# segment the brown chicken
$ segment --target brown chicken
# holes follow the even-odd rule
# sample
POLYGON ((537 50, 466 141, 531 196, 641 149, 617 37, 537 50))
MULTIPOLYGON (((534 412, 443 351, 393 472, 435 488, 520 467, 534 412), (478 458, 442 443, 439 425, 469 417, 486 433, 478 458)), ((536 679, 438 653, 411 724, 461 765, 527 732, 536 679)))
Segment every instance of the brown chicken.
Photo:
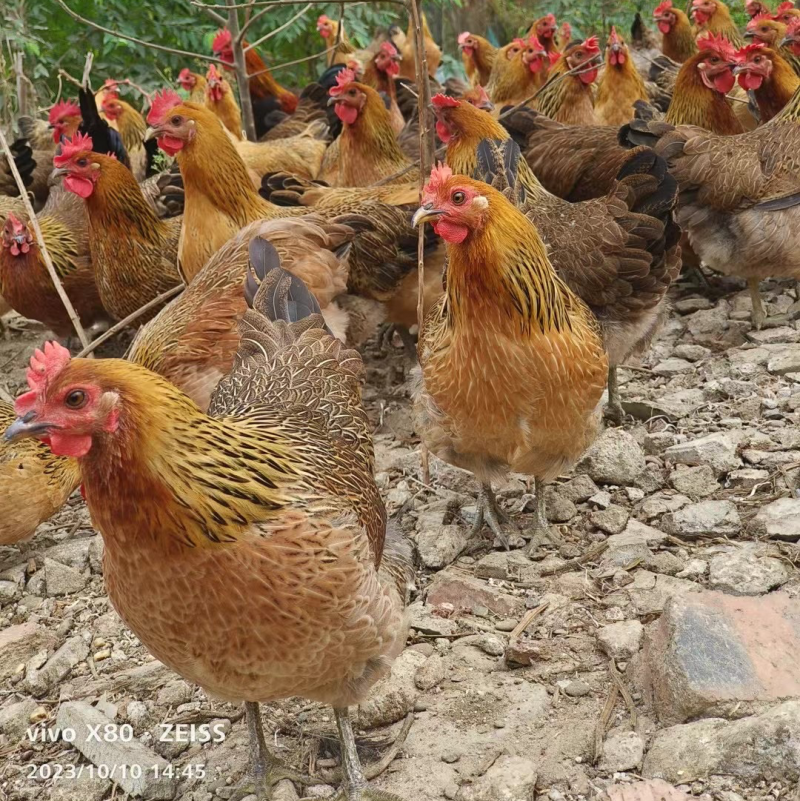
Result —
POLYGON ((477 534, 485 521, 500 540, 506 542, 491 484, 511 471, 533 476, 539 505, 536 527, 548 528, 543 513, 543 482, 551 480, 578 459, 597 434, 599 401, 606 383, 607 362, 594 315, 555 273, 537 228, 498 191, 472 179, 452 173, 446 165, 434 169, 413 222, 429 221, 446 243, 448 260, 445 296, 427 316, 418 345, 422 382, 415 399, 418 433, 433 455, 474 474, 480 483, 479 510, 473 533, 477 534))
POLYGON ((323 14, 317 20, 317 31, 325 42, 327 48, 333 48, 326 55, 326 66, 341 65, 346 66, 356 53, 356 49, 349 40, 343 26, 339 36, 339 22, 323 14))
POLYGON ((253 777, 246 790, 264 799, 285 770, 265 746, 258 703, 298 696, 333 706, 342 741, 343 794, 353 801, 400 801, 396 796, 371 792, 361 770, 347 708, 361 702, 404 646, 407 632, 403 611, 411 577, 410 549, 400 534, 387 533, 385 511, 373 477, 372 427, 361 403, 362 358, 326 333, 311 296, 299 280, 281 270, 276 252, 266 243, 255 252, 249 286, 260 286, 242 323, 242 343, 232 371, 219 385, 208 415, 166 380, 137 365, 116 359, 78 360, 57 345, 31 362, 30 392, 16 400, 17 418, 5 432, 6 439, 47 438, 54 454, 77 456, 92 522, 104 538, 103 575, 110 600, 124 622, 157 659, 215 697, 246 704, 253 777))
MULTIPOLYGON (((58 187, 54 187, 46 205, 37 217, 47 249, 62 285, 79 316, 82 326, 87 329, 105 322, 108 317, 100 299, 89 254, 89 238, 86 212, 80 199, 58 187)), ((0 293, 13 309, 22 316, 40 322, 59 337, 66 338, 76 335, 72 323, 50 278, 33 231, 24 214, 9 212, 2 230, 2 248, 0 252, 0 293)))
POLYGON ((772 14, 772 12, 768 5, 760 0, 745 0, 745 9, 746 13, 751 19, 761 14, 772 14))
POLYGON ((568 44, 569 38, 563 42, 563 47, 559 47, 557 22, 554 14, 550 13, 534 21, 531 25, 526 36, 535 36, 542 44, 547 53, 560 53, 564 47, 568 44))
POLYGON ((634 103, 638 100, 648 100, 648 94, 643 81, 632 59, 626 44, 612 27, 606 48, 605 59, 605 68, 599 83, 594 109, 597 122, 604 125, 612 125, 618 127, 632 119, 634 103))
MULTIPOLYGON (((54 160, 57 175, 64 177, 64 188, 84 199, 88 216, 88 234, 92 265, 103 306, 116 319, 121 320, 163 293, 179 284, 181 279, 176 266, 178 245, 182 218, 159 219, 144 197, 141 189, 129 170, 113 157, 92 152, 92 138, 79 134, 63 145, 61 154, 54 160)), ((156 314, 156 308, 148 315, 138 319, 140 323, 156 314)))
POLYGON ((491 96, 495 92, 495 87, 503 83, 505 74, 519 54, 525 49, 525 41, 520 38, 516 38, 504 46, 498 49, 493 68, 486 86, 487 93, 491 96))
POLYGON ((118 130, 130 162, 130 169, 137 181, 144 180, 148 172, 148 163, 149 155, 145 146, 144 138, 147 126, 144 119, 137 109, 119 97, 117 84, 113 81, 106 81, 105 90, 102 97, 101 108, 107 120, 112 121, 118 130))
POLYGON ((220 73, 214 64, 210 64, 206 77, 206 85, 204 103, 219 119, 228 132, 238 141, 243 140, 241 113, 229 83, 220 73))
POLYGON ((597 77, 600 52, 597 37, 593 36, 582 42, 569 45, 550 71, 548 80, 537 95, 535 106, 541 112, 555 121, 566 124, 588 126, 598 124, 594 111, 594 100, 592 86, 597 77))
POLYGON ((251 243, 259 236, 267 241, 278 251, 283 267, 303 281, 318 303, 329 329, 340 339, 346 339, 346 323, 333 300, 346 291, 348 272, 347 255, 354 232, 348 226, 308 216, 303 218, 251 223, 221 248, 209 261, 186 290, 140 330, 127 355, 128 359, 161 375, 185 393, 203 410, 207 409, 213 392, 221 378, 229 373, 241 341, 239 325, 247 308, 242 291, 242 282, 246 273, 251 243))
POLYGON ((473 87, 487 85, 497 56, 497 49, 487 39, 466 31, 458 35, 458 46, 461 53, 463 63, 468 79, 473 87))
POLYGON ((789 52, 792 57, 796 58, 800 58, 800 17, 791 21, 787 27, 785 37, 781 43, 782 48, 789 52))
POLYGON ((531 101, 546 81, 552 63, 560 57, 556 54, 549 56, 535 35, 525 40, 517 40, 520 49, 508 62, 507 66, 491 85, 490 96, 499 114, 502 107, 518 105, 531 101))
POLYGON ((697 52, 694 32, 688 16, 680 9, 674 6, 672 0, 664 0, 654 9, 653 16, 659 30, 662 34, 662 53, 674 62, 681 64, 697 52))
POLYGON ((788 26, 792 23, 793 20, 800 19, 800 8, 798 8, 789 0, 785 0, 775 9, 774 19, 788 26))
POLYGON ((195 103, 204 103, 206 91, 206 79, 204 75, 193 72, 188 67, 181 70, 178 77, 178 83, 182 89, 188 93, 188 100, 195 103))
POLYGON ((754 94, 762 123, 766 123, 781 111, 800 87, 800 78, 780 53, 759 42, 748 45, 737 52, 738 65, 734 71, 737 75, 740 86, 745 90, 754 94))
POLYGON ((800 59, 792 47, 783 44, 787 36, 788 29, 786 25, 773 19, 767 15, 760 15, 751 20, 744 35, 746 39, 751 39, 757 43, 761 43, 775 51, 778 51, 796 73, 800 75, 800 59))
POLYGON ((712 33, 722 36, 737 48, 745 44, 741 34, 736 24, 732 18, 728 6, 721 0, 692 0, 692 18, 698 27, 697 34, 704 34, 712 33))
POLYGON ((678 221, 688 234, 692 246, 706 265, 720 272, 747 279, 753 306, 753 323, 757 329, 762 325, 765 315, 758 289, 760 280, 770 276, 800 278, 800 256, 793 233, 800 223, 800 193, 797 189, 796 154, 800 145, 800 90, 781 112, 766 125, 734 137, 726 137, 689 126, 674 127, 665 123, 637 123, 624 133, 630 143, 650 145, 663 154, 680 186, 678 221))
POLYGON ((398 74, 401 57, 396 48, 391 42, 385 41, 380 44, 378 51, 367 63, 361 82, 370 86, 388 97, 389 101, 389 111, 393 130, 398 134, 405 128, 406 122, 397 102, 397 92, 395 78, 398 74))
MULTIPOLYGON (((0 436, 0 507, 4 511, 0 517, 0 545, 6 546, 27 540, 33 536, 38 526, 58 512, 81 481, 76 460, 55 456, 45 443, 32 440, 8 443, 0 436)), ((13 422, 16 416, 12 405, 0 399, 0 432, 4 432, 13 422)))
MULTIPOLYGON (((396 25, 391 26, 389 31, 390 39, 397 48, 402 58, 399 76, 416 82, 416 56, 414 27, 412 19, 409 15, 409 22, 406 34, 396 25)), ((433 38, 429 28, 426 16, 423 11, 421 21, 423 41, 429 76, 434 79, 442 58, 441 49, 433 38)))
POLYGON ((610 193, 600 198, 572 204, 547 192, 530 169, 506 130, 489 115, 467 104, 440 95, 433 98, 439 136, 447 145, 447 163, 454 171, 481 180, 504 192, 510 188, 513 198, 540 233, 556 272, 597 317, 609 363, 609 411, 619 421, 624 415, 617 395, 616 366, 645 351, 666 312, 666 293, 680 270, 679 230, 672 218, 677 192, 677 184, 668 174, 665 163, 650 150, 629 154, 610 193))

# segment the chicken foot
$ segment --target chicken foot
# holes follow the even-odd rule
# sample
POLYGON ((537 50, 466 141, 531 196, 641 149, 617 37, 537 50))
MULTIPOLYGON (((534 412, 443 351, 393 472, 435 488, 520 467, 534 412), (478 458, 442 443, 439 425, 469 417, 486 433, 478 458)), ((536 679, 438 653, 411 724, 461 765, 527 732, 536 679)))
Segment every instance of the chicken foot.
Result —
POLYGON ((752 304, 752 311, 751 318, 753 326, 756 330, 761 330, 766 318, 766 314, 762 302, 759 289, 760 282, 758 278, 748 278, 747 282, 752 304))
POLYGON ((249 795, 255 794, 259 801, 271 801, 274 786, 280 781, 286 779, 301 785, 308 786, 314 784, 312 777, 294 772, 285 763, 270 752, 267 746, 260 715, 260 710, 258 702, 245 702, 245 708, 250 746, 250 766, 251 776, 242 782, 230 800, 239 801, 249 795))
POLYGON ((375 789, 370 787, 364 774, 357 751, 356 742, 347 708, 333 708, 338 730, 341 747, 343 781, 339 792, 334 796, 333 801, 404 801, 400 797, 392 793, 375 789))
POLYGON ((608 369, 608 399, 605 411, 605 416, 617 425, 622 425, 625 415, 625 413, 620 400, 618 380, 617 367, 610 365, 608 369))
POLYGON ((470 534, 470 538, 479 538, 485 522, 506 550, 510 550, 508 535, 503 531, 502 523, 509 523, 509 518, 503 510, 499 508, 495 494, 490 484, 481 482, 478 496, 477 517, 470 534))
POLYGON ((538 478, 534 478, 534 494, 536 506, 533 526, 530 531, 532 536, 527 551, 529 555, 537 549, 544 539, 558 547, 564 544, 556 532, 554 532, 549 523, 546 512, 546 505, 544 489, 546 484, 538 478))

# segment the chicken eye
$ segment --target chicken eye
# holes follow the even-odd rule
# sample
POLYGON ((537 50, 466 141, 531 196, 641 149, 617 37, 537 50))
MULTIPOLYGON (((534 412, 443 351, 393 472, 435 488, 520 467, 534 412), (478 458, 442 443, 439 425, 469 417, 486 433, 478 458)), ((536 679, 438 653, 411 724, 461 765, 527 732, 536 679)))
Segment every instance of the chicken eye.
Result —
POLYGON ((88 163, 86 158, 79 158, 76 163, 80 167, 85 167, 88 163))
POLYGON ((177 115, 171 118, 171 124, 174 125, 180 125, 181 121, 181 117, 177 115))
POLYGON ((70 392, 65 398, 65 405, 71 409, 80 409, 86 404, 87 396, 83 390, 78 389, 70 392))
POLYGON ((461 205, 465 202, 466 198, 466 194, 462 191, 455 191, 452 196, 452 202, 457 205, 461 205))

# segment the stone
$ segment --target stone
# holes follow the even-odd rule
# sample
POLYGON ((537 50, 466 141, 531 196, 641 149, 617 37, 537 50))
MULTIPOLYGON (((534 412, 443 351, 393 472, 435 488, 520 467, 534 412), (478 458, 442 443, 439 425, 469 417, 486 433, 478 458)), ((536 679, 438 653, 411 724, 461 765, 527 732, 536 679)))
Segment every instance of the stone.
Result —
POLYGON ((163 706, 171 706, 176 707, 181 704, 190 702, 193 697, 193 687, 181 679, 176 679, 165 685, 158 693, 156 700, 157 704, 163 706))
POLYGON ((649 571, 639 569, 633 573, 633 583, 623 588, 619 593, 615 593, 606 600, 610 603, 615 602, 617 597, 624 598, 630 602, 636 615, 641 616, 657 614, 662 612, 667 601, 674 596, 692 593, 698 590, 697 585, 692 582, 669 576, 656 574, 649 571))
POLYGON ((741 523, 735 503, 725 500, 707 500, 692 504, 672 513, 665 515, 661 522, 664 529, 668 532, 685 539, 692 539, 703 536, 719 536, 730 537, 738 535, 741 529, 741 523))
POLYGON ((699 296, 697 297, 690 297, 677 300, 672 304, 672 308, 681 315, 691 314, 698 311, 711 309, 713 304, 707 297, 699 296))
POLYGON ((664 605, 664 612, 657 622, 647 628, 643 651, 642 689, 650 696, 659 719, 666 724, 681 723, 694 718, 722 714, 747 704, 768 702, 800 696, 800 676, 796 671, 797 655, 800 651, 800 601, 780 592, 761 597, 736 597, 717 592, 704 591, 671 597, 664 605))
POLYGON ((31 725, 31 717, 38 708, 37 703, 31 699, 25 699, 0 709, 0 733, 4 734, 10 742, 15 743, 23 738, 27 730, 31 725))
POLYGON ((603 745, 603 750, 599 768, 611 772, 618 772, 638 769, 643 760, 645 744, 643 738, 635 732, 621 732, 608 735, 603 745))
POLYGON ((566 682, 563 690, 566 695, 570 697, 583 697, 588 695, 592 692, 590 686, 585 682, 578 680, 572 680, 566 682))
POLYGON ((667 535, 662 531, 654 527, 645 524, 632 517, 628 522, 623 532, 624 534, 631 535, 643 538, 648 547, 653 548, 660 546, 666 541, 667 535))
POLYGON ((555 523, 563 523, 567 522, 577 515, 577 508, 574 502, 558 491, 555 487, 547 486, 545 490, 546 513, 549 521, 555 523))
POLYGON ((630 516, 628 510, 623 507, 612 504, 607 508, 603 510, 598 510, 591 513, 589 519, 594 526, 607 533, 613 535, 621 533, 626 526, 630 516))
POLYGON ((529 558, 520 550, 514 551, 507 551, 503 550, 491 552, 480 559, 475 566, 475 576, 482 579, 501 579, 524 580, 532 574, 533 564, 529 558))
POLYGON ((789 580, 790 574, 784 562, 776 558, 764 554, 764 548, 757 544, 748 544, 714 556, 709 562, 709 588, 735 595, 750 596, 761 595, 783 585, 789 580))
POLYGON ((677 491, 686 495, 695 500, 709 496, 721 488, 716 478, 714 469, 709 465, 688 466, 680 465, 670 476, 670 482, 677 491))
POLYGON ((790 345, 772 354, 767 363, 767 371, 777 376, 800 371, 800 345, 790 345))
POLYGON ((765 535, 773 539, 794 542, 800 539, 800 499, 794 498, 780 498, 761 507, 751 522, 751 528, 756 535, 765 535))
POLYGON ((44 575, 44 594, 49 597, 75 594, 79 592, 85 587, 87 580, 78 570, 46 557, 44 561, 43 571, 44 575))
POLYGON ((114 740, 102 736, 98 738, 90 736, 90 731, 99 726, 101 732, 109 720, 101 712, 85 702, 66 702, 60 706, 57 718, 57 725, 60 730, 71 728, 75 730, 74 747, 96 766, 102 765, 113 771, 115 782, 127 793, 138 798, 158 800, 173 798, 177 787, 177 780, 164 775, 167 762, 136 739, 124 742, 118 739, 114 740), (140 770, 130 770, 133 765, 139 766, 140 770))
POLYGON ((721 475, 739 467, 741 463, 736 454, 736 447, 729 435, 723 432, 716 432, 704 437, 668 447, 663 452, 664 458, 673 463, 696 466, 703 464, 708 464, 714 469, 717 475, 721 475))
POLYGON ((11 581, 0 580, 0 608, 7 605, 18 599, 21 593, 20 587, 15 582, 11 581))
POLYGON ((67 677, 73 668, 86 659, 89 653, 89 644, 80 636, 73 636, 66 640, 62 646, 39 669, 33 669, 29 666, 26 672, 24 683, 28 690, 36 697, 41 697, 47 694, 53 686, 67 677))
POLYGON ((0 629, 0 681, 6 679, 15 673, 20 665, 28 662, 35 654, 48 650, 54 646, 56 641, 54 635, 42 626, 29 620, 28 622, 0 629))
MULTIPOLYGON (((660 779, 652 779, 629 784, 616 784, 606 788, 605 792, 607 801, 692 801, 689 795, 679 789, 672 786, 660 779)), ((725 799, 725 801, 732 801, 732 799, 725 799)))
POLYGON ((800 701, 792 700, 776 706, 761 714, 732 721, 713 718, 671 727, 656 733, 644 761, 643 775, 660 778, 677 783, 721 774, 751 780, 795 782, 800 778, 800 751, 797 744, 800 739, 800 701))
POLYGON ((683 570, 684 564, 680 558, 671 552, 666 551, 662 551, 654 554, 647 562, 646 565, 653 572, 671 576, 676 576, 683 570))
POLYGON ((418 693, 415 682, 417 671, 426 660, 425 656, 407 648, 392 664, 391 673, 375 685, 366 701, 359 706, 358 715, 358 725, 362 728, 371 728, 390 724, 402 719, 413 709, 418 693))
POLYGON ((427 691, 439 685, 445 678, 447 673, 445 660, 439 654, 434 654, 429 657, 417 670, 414 681, 417 688, 423 691, 427 691))
POLYGON ((745 468, 733 471, 728 475, 727 482, 728 486, 745 490, 749 490, 761 484, 764 484, 769 481, 769 471, 755 468, 745 468))
POLYGON ((437 529, 429 528, 421 532, 417 536, 416 542, 420 560, 424 566, 430 569, 440 569, 452 563, 465 548, 468 541, 468 530, 462 526, 452 525, 442 525, 437 529))
POLYGON ((672 354, 680 359, 684 359, 690 362, 697 362, 709 356, 711 352, 709 349, 702 346, 689 344, 682 344, 675 347, 672 354))
POLYGON ((57 781, 48 790, 47 801, 101 801, 111 788, 111 781, 99 777, 85 774, 72 779, 57 781))
POLYGON ((512 596, 473 577, 444 570, 436 575, 428 590, 427 603, 434 607, 449 603, 458 611, 470 611, 477 605, 484 606, 491 612, 501 617, 518 616, 525 612, 523 599, 512 596))
POLYGON ((693 369, 693 365, 684 359, 680 358, 668 358, 656 364, 653 369, 654 374, 660 376, 669 377, 689 371, 693 369))
POLYGON ((472 643, 486 654, 495 657, 504 655, 505 650, 505 642, 499 637, 491 633, 486 632, 477 636, 472 643))
POLYGON ((82 537, 82 538, 70 540, 48 548, 44 553, 45 557, 80 571, 84 570, 89 564, 88 553, 93 537, 82 537))
POLYGON ((639 651, 643 639, 644 629, 641 623, 637 620, 627 620, 600 627, 596 633, 599 646, 607 655, 615 659, 622 660, 629 659, 639 651))
POLYGON ((423 634, 439 636, 453 636, 458 630, 458 625, 454 620, 434 614, 433 610, 420 601, 416 601, 408 607, 411 628, 423 634))
POLYGON ((640 507, 640 512, 647 520, 651 520, 669 512, 677 511, 692 502, 688 497, 683 495, 664 492, 658 492, 645 499, 640 507))
POLYGON ((558 486, 559 495, 575 503, 581 503, 586 501, 598 492, 598 487, 586 474, 580 474, 564 484, 558 486))
POLYGON ((703 577, 708 572, 708 562, 704 560, 696 558, 687 560, 683 567, 676 575, 680 578, 685 578, 694 579, 703 577))
POLYGON ((634 484, 646 468, 644 453, 636 440, 625 429, 613 428, 603 432, 578 463, 577 468, 586 471, 591 479, 598 483, 624 486, 634 484))
POLYGON ((481 776, 470 785, 463 786, 457 796, 458 801, 525 801, 533 796, 538 773, 536 762, 523 757, 504 754, 481 776))
POLYGON ((644 537, 635 533, 627 533, 623 532, 609 537, 606 542, 608 546, 602 556, 601 564, 607 567, 611 566, 624 567, 638 560, 646 561, 652 554, 644 537))

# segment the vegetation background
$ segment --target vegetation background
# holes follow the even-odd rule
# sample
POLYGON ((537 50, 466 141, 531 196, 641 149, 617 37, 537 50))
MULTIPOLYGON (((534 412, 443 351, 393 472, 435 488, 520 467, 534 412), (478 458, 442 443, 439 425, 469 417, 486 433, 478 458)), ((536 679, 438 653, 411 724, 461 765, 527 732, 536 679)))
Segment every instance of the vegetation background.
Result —
MULTIPOLYGON (((0 119, 7 127, 17 114, 17 76, 14 69, 16 53, 22 52, 24 73, 30 81, 28 92, 33 107, 47 108, 59 92, 58 69, 80 78, 88 50, 94 51, 93 82, 95 86, 107 77, 128 78, 149 91, 174 82, 179 70, 186 66, 205 72, 204 62, 145 48, 115 36, 96 31, 71 18, 54 0, 3 0, 4 34, 0 56, 0 119)), ((461 30, 474 30, 497 44, 504 44, 527 28, 531 21, 550 11, 572 24, 575 36, 605 35, 613 24, 626 33, 637 10, 647 21, 657 0, 456 0, 425 0, 423 6, 435 37, 445 50, 442 71, 445 76, 463 74, 455 39, 461 30)), ((209 53, 217 23, 188 0, 64 0, 77 13, 115 31, 149 41, 197 53, 209 53)), ((277 65, 325 50, 314 25, 320 13, 339 18, 339 4, 313 5, 307 12, 259 49, 270 65, 277 65)), ((404 8, 393 3, 367 2, 344 5, 345 30, 357 46, 367 46, 375 29, 396 23, 405 29, 407 22, 404 8)), ((303 5, 277 6, 252 25, 251 41, 293 18, 303 5)), ((299 86, 312 80, 324 69, 321 59, 277 71, 276 78, 287 86, 299 86)), ((743 1, 731 4, 738 21, 744 23, 743 1)), ((75 94, 66 85, 64 95, 75 94)))

